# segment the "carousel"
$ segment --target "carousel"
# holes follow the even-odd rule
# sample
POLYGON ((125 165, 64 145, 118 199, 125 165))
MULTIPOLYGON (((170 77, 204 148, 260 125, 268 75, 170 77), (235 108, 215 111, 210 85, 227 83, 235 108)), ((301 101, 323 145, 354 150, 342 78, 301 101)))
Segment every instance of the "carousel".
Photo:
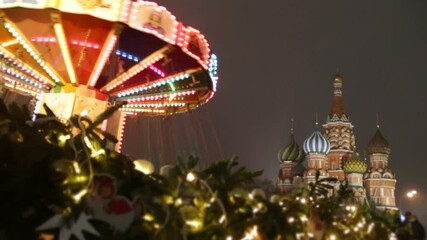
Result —
POLYGON ((103 112, 107 107, 123 101, 127 102, 116 116, 103 123, 103 128, 115 134, 119 140, 115 150, 120 151, 126 117, 132 115, 163 116, 186 112, 197 108, 206 103, 214 96, 217 85, 217 58, 210 50, 207 40, 199 31, 178 21, 167 9, 152 2, 124 0, 95 0, 91 1, 71 0, 1 0, 0 7, 0 88, 34 98, 34 113, 44 113, 43 103, 47 105, 59 118, 67 118, 76 114, 84 114, 92 118, 103 112))

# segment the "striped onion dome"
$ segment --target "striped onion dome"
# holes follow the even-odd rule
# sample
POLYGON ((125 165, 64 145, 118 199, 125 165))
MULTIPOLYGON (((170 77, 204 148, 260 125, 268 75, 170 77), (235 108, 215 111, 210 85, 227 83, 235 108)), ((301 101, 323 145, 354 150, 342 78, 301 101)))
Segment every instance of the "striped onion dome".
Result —
POLYGON ((304 141, 303 148, 306 154, 307 153, 320 153, 327 154, 330 150, 330 144, 329 142, 322 134, 318 129, 316 129, 311 136, 304 141))
POLYGON ((390 145, 386 139, 384 138, 379 129, 378 127, 377 130, 375 134, 371 140, 369 141, 368 148, 368 152, 369 154, 374 153, 381 153, 390 154, 391 148, 390 150, 390 145))
POLYGON ((345 172, 348 173, 362 173, 362 174, 366 172, 368 167, 366 161, 365 161, 359 157, 359 154, 355 151, 353 151, 353 154, 351 159, 345 163, 343 167, 345 172))
POLYGON ((304 154, 302 148, 296 143, 293 132, 292 134, 291 132, 291 139, 289 143, 280 149, 279 153, 278 154, 278 159, 280 163, 282 163, 286 161, 298 162, 304 159, 304 154))

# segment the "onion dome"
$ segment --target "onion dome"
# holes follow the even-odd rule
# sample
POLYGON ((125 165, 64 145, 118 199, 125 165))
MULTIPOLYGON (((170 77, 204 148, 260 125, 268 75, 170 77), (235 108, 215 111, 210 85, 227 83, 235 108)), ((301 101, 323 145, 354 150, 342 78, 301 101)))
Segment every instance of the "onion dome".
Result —
POLYGON ((391 148, 390 150, 390 145, 386 139, 384 138, 379 129, 378 127, 377 130, 375 134, 371 140, 369 142, 368 146, 368 150, 369 154, 375 153, 379 153, 390 154, 391 148))
POLYGON ((293 133, 291 133, 291 139, 289 143, 280 149, 279 153, 278 154, 278 159, 280 163, 282 163, 286 161, 298 162, 304 159, 304 154, 301 147, 296 143, 293 133))
POLYGON ((351 159, 345 163, 343 167, 345 172, 348 173, 362 173, 362 174, 366 172, 368 168, 367 164, 364 160, 360 158, 356 151, 354 151, 351 159))
POLYGON ((330 150, 330 144, 329 142, 322 134, 317 128, 314 133, 308 138, 304 141, 303 148, 306 154, 307 153, 318 153, 327 154, 330 150))

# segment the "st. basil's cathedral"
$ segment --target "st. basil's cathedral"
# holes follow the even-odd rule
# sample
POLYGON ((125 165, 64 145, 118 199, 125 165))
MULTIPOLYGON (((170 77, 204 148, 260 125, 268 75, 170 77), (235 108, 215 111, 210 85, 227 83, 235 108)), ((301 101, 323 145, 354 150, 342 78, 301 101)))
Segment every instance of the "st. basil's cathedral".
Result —
POLYGON ((374 135, 368 144, 367 149, 369 159, 369 163, 365 160, 361 158, 356 149, 355 138, 351 121, 345 110, 342 93, 343 79, 337 72, 333 79, 333 99, 331 111, 327 119, 326 123, 322 125, 322 130, 316 122, 316 129, 303 143, 303 148, 299 146, 295 139, 292 126, 291 131, 290 142, 279 151, 278 158, 280 165, 279 175, 277 181, 277 186, 281 192, 288 192, 303 184, 307 184, 315 181, 316 173, 319 172, 320 178, 331 177, 338 179, 335 187, 346 180, 349 187, 353 189, 356 198, 363 202, 373 203, 378 209, 396 209, 395 195, 396 179, 395 175, 388 166, 390 151, 390 146, 387 140, 383 136, 377 123, 377 129, 374 135))

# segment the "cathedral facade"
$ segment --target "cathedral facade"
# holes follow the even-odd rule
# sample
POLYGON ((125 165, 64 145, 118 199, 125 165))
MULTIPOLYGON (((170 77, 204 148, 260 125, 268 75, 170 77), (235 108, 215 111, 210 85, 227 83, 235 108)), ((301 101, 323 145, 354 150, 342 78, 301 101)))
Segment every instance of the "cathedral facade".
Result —
POLYGON ((302 184, 307 184, 315 181, 316 172, 320 172, 320 178, 331 177, 338 179, 338 184, 346 180, 349 187, 353 189, 356 198, 362 201, 373 203, 380 209, 396 209, 396 204, 395 195, 396 179, 395 175, 388 166, 390 151, 390 145, 379 130, 379 124, 373 137, 369 142, 367 147, 369 162, 361 158, 356 150, 355 137, 353 130, 354 127, 349 118, 345 110, 343 98, 343 78, 337 73, 333 79, 333 99, 331 111, 328 116, 326 123, 319 127, 317 123, 315 131, 304 141, 302 149, 295 140, 292 126, 291 131, 290 142, 279 151, 278 158, 280 165, 279 175, 277 181, 277 186, 280 191, 284 192, 288 192, 302 184))

